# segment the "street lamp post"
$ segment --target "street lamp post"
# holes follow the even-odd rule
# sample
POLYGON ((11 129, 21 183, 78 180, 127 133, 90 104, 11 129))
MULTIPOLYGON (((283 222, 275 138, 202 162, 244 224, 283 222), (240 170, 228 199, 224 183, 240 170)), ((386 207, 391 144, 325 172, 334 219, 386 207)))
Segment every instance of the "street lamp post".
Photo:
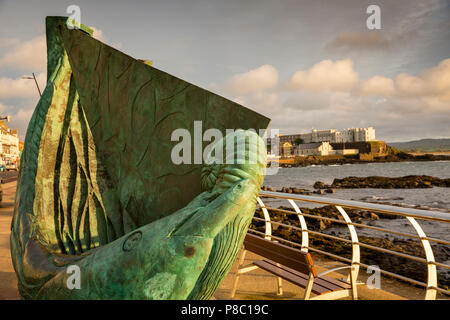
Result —
POLYGON ((34 79, 36 85, 40 96, 42 96, 41 91, 40 89, 34 73, 33 71, 32 76, 33 77, 29 76, 25 76, 21 78, 24 79, 29 79, 33 80, 34 79))

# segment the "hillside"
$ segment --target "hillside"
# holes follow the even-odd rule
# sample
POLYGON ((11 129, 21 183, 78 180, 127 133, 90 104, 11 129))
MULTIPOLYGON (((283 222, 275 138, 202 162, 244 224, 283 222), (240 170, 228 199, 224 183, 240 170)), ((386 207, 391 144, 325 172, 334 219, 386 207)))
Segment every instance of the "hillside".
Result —
POLYGON ((435 152, 450 151, 450 139, 423 139, 419 140, 405 142, 392 142, 387 144, 399 150, 407 152, 419 151, 426 152, 435 152))

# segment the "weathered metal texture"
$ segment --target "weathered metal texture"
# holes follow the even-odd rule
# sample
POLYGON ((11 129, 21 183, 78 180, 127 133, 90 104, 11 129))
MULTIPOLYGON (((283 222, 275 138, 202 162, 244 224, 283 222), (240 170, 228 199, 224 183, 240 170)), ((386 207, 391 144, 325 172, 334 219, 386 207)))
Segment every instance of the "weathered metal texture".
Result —
MULTIPOLYGON (((175 165, 171 160, 171 151, 176 142, 171 142, 171 133, 176 129, 185 128, 194 136, 193 121, 203 121, 203 129, 216 128, 225 133, 225 129, 265 129, 269 119, 246 108, 136 60, 90 37, 90 29, 83 26, 82 30, 68 30, 63 17, 47 17, 48 82, 28 127, 19 175, 11 237, 11 248, 14 267, 18 276, 20 294, 25 298, 130 299, 208 299, 228 271, 237 255, 254 212, 257 196, 265 174, 265 153, 259 150, 256 164, 205 165, 199 164, 175 165), (81 268, 81 289, 68 289, 65 282, 68 276, 66 269, 71 264, 81 268)), ((253 136, 250 131, 241 131, 240 136, 253 136)))

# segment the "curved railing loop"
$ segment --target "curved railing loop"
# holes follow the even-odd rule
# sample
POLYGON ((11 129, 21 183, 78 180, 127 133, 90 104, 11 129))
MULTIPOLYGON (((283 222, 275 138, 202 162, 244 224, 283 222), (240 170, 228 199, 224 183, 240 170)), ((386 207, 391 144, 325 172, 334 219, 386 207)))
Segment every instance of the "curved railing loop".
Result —
POLYGON ((437 294, 436 287, 438 286, 437 277, 437 269, 432 248, 430 242, 426 239, 426 235, 419 223, 414 218, 410 217, 406 217, 420 238, 420 240, 424 250, 427 263, 427 285, 426 289, 425 300, 432 300, 436 299, 436 292, 437 294))
POLYGON ((307 225, 305 220, 300 209, 297 205, 292 199, 288 199, 288 201, 294 209, 297 214, 299 221, 301 229, 302 239, 301 246, 301 250, 305 252, 308 252, 309 242, 309 237, 307 225))
POLYGON ((358 236, 355 228, 350 218, 344 209, 340 206, 335 206, 344 219, 348 228, 352 245, 352 253, 351 270, 349 274, 348 280, 352 281, 353 296, 356 300, 357 291, 356 293, 356 284, 359 271, 360 261, 360 250, 358 236))
POLYGON ((272 232, 271 222, 269 213, 265 205, 259 196, 257 199, 258 204, 259 204, 264 216, 265 224, 265 239, 271 240, 272 232))

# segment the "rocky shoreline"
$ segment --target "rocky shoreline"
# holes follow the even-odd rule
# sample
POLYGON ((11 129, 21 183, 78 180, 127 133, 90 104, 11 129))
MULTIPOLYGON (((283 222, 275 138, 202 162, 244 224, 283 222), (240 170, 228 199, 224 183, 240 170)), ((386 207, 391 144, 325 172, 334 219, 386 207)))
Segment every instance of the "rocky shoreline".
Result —
POLYGON ((331 185, 329 185, 320 181, 315 182, 313 186, 316 189, 350 188, 354 189, 359 188, 371 188, 394 189, 431 188, 434 186, 441 187, 450 187, 450 178, 444 179, 423 175, 408 175, 410 176, 398 177, 384 177, 380 176, 358 177, 348 177, 341 179, 336 178, 331 185))
POLYGON ((335 165, 354 164, 375 163, 379 162, 383 163, 388 162, 396 162, 419 161, 450 161, 450 155, 421 154, 417 155, 401 152, 396 152, 396 153, 383 156, 377 156, 366 158, 362 158, 356 155, 349 155, 337 157, 338 156, 318 156, 296 157, 293 163, 280 163, 280 167, 295 167, 302 166, 302 167, 314 165, 335 165))
MULTIPOLYGON (((396 273, 419 281, 426 282, 427 276, 427 269, 425 264, 417 261, 390 254, 386 254, 367 248, 361 248, 361 262, 370 265, 376 265, 384 270, 396 273)), ((413 239, 401 239, 386 235, 386 238, 359 236, 359 241, 366 244, 424 258, 424 251, 420 241, 413 239)), ((352 249, 350 243, 326 238, 310 233, 309 238, 310 246, 325 251, 351 259, 352 249)), ((387 218, 391 219, 399 217, 355 209, 345 209, 353 222, 363 224, 371 224, 371 221, 387 218)), ((271 211, 271 220, 292 226, 300 227, 297 215, 291 208, 282 206, 278 208, 292 212, 271 211)), ((335 231, 327 232, 330 227, 341 227, 346 225, 333 221, 316 219, 305 217, 309 230, 319 231, 333 235, 337 235, 335 231)), ((342 217, 332 205, 318 208, 300 208, 302 213, 344 221, 342 217)), ((272 224, 272 234, 293 242, 301 244, 301 231, 290 228, 272 224)), ((437 243, 432 243, 433 252, 436 260, 442 262, 450 260, 450 249, 445 245, 437 243)), ((439 286, 450 289, 450 273, 438 271, 439 286)), ((253 221, 250 227, 261 232, 265 231, 264 221, 253 221)), ((263 218, 262 212, 257 209, 255 216, 263 218)), ((347 233, 339 234, 340 237, 348 238, 347 233)))
POLYGON ((264 186, 260 189, 264 191, 280 192, 294 194, 309 195, 316 194, 335 193, 334 189, 330 187, 316 190, 311 190, 294 187, 283 187, 280 189, 276 190, 269 186, 264 186))

